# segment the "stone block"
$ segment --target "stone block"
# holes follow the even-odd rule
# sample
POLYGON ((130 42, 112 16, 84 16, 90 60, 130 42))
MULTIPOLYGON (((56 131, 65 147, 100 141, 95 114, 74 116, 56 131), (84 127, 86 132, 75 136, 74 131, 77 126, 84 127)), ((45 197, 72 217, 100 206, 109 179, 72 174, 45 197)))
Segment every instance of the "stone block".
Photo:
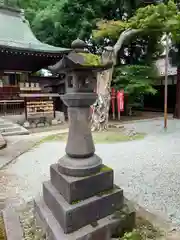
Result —
POLYGON ((110 215, 97 221, 97 223, 96 227, 91 226, 93 225, 88 225, 79 229, 80 230, 74 231, 75 232, 69 234, 65 234, 63 230, 55 218, 50 210, 47 206, 42 199, 35 201, 35 213, 38 224, 43 228, 46 233, 47 231, 48 239, 49 240, 110 240, 111 238, 111 233, 112 235, 111 229, 115 229, 118 225, 120 220, 114 219, 114 215, 110 215))
POLYGON ((125 232, 129 232, 133 231, 134 225, 135 227, 136 215, 135 208, 131 205, 129 201, 124 200, 123 208, 122 206, 119 210, 118 208, 114 214, 114 218, 118 219, 120 222, 120 223, 117 227, 117 228, 112 230, 114 238, 115 237, 119 237, 123 236, 125 232))
POLYGON ((25 123, 24 121, 23 127, 28 128, 30 128, 30 124, 27 120, 25 123))
POLYGON ((52 125, 58 125, 58 123, 57 119, 53 119, 51 122, 52 125))
POLYGON ((23 238, 23 231, 19 218, 19 216, 15 211, 12 206, 8 206, 2 211, 4 224, 7 238, 7 240, 22 240, 23 238))
POLYGON ((115 187, 110 191, 105 192, 82 201, 76 203, 71 205, 63 198, 50 182, 43 183, 43 195, 45 203, 52 212, 55 217, 63 229, 65 234, 75 231, 84 226, 90 224, 115 212, 115 210, 123 205, 123 192, 120 188, 115 187))
POLYGON ((57 121, 60 122, 64 123, 65 121, 65 119, 64 112, 62 112, 56 111, 55 113, 57 121))
POLYGON ((82 200, 86 199, 100 192, 114 188, 113 187, 113 170, 103 165, 100 172, 94 175, 93 175, 86 177, 73 177, 61 174, 58 170, 58 164, 53 164, 55 165, 51 165, 50 169, 51 181, 52 184, 66 200, 70 204, 75 201, 82 200))

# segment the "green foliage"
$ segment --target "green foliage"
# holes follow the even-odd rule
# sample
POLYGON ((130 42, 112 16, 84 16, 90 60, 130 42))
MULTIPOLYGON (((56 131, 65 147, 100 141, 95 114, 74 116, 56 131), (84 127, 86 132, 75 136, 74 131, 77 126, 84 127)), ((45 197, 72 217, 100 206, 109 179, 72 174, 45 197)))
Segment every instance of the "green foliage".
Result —
POLYGON ((102 20, 97 23, 97 28, 98 29, 94 30, 93 35, 95 39, 102 38, 110 38, 115 39, 117 40, 120 34, 126 29, 138 29, 142 30, 142 34, 145 35, 162 35, 162 33, 166 32, 170 32, 174 31, 175 32, 179 29, 180 23, 180 16, 178 12, 178 10, 175 3, 174 2, 170 0, 167 4, 167 5, 163 3, 156 5, 149 5, 143 8, 139 8, 133 16, 127 21, 119 21, 121 20, 112 21, 102 20))
POLYGON ((128 21, 130 29, 131 28, 138 29, 142 29, 143 32, 148 33, 150 30, 152 33, 156 32, 160 33, 164 32, 168 32, 171 31, 171 27, 175 20, 178 11, 176 5, 173 1, 170 0, 167 4, 167 5, 163 3, 156 5, 148 5, 148 6, 144 8, 140 8, 137 10, 135 15, 128 21))
POLYGON ((119 9, 119 0, 93 0, 89 1, 79 0, 60 0, 62 1, 54 0, 31 0, 19 0, 19 5, 25 9, 26 16, 30 22, 33 30, 37 37, 42 41, 59 46, 64 46, 69 47, 72 41, 78 37, 79 37, 85 40, 88 40, 97 21, 97 19, 101 19, 105 18, 110 19, 117 18, 122 14, 116 9, 119 9))
POLYGON ((117 67, 114 72, 113 80, 113 84, 117 90, 124 89, 125 93, 129 94, 128 95, 128 98, 129 104, 133 103, 137 97, 139 97, 145 94, 156 94, 156 90, 152 87, 154 83, 157 78, 157 71, 154 66, 136 65, 126 65, 121 67, 117 67))
POLYGON ((158 239, 165 239, 165 234, 162 230, 155 227, 148 221, 147 220, 140 217, 137 217, 136 220, 136 224, 135 229, 131 232, 125 233, 124 236, 119 240, 137 240, 158 239))
POLYGON ((104 38, 108 38, 112 39, 117 40, 119 36, 122 32, 128 28, 128 26, 127 22, 119 20, 116 21, 112 20, 108 21, 106 20, 102 20, 98 22, 96 26, 97 26, 97 29, 93 30, 93 35, 94 39, 104 38))
POLYGON ((125 233, 125 235, 120 239, 125 240, 142 240, 140 233, 138 231, 134 230, 134 231, 129 233, 125 233))

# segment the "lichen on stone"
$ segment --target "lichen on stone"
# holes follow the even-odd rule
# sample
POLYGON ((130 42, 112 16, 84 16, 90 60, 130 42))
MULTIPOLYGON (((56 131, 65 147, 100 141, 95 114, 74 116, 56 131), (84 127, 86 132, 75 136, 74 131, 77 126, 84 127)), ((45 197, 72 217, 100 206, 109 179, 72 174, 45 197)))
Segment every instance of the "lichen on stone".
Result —
POLYGON ((82 65, 87 66, 98 66, 102 65, 101 57, 98 55, 93 54, 89 53, 77 53, 82 56, 83 56, 84 60, 84 64, 82 65))

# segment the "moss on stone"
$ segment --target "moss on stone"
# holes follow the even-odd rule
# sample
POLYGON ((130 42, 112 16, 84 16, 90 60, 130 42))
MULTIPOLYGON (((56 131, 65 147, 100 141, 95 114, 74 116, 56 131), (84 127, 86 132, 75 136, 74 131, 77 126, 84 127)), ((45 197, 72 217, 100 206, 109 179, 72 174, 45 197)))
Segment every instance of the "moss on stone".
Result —
POLYGON ((7 240, 5 229, 3 218, 1 212, 0 214, 0 240, 7 240))
POLYGON ((114 187, 111 189, 110 189, 97 193, 96 196, 101 197, 105 195, 111 194, 117 189, 119 188, 115 186, 116 187, 114 187))
POLYGON ((74 201, 70 204, 73 205, 80 203, 82 200, 77 200, 75 201, 74 201))
POLYGON ((100 170, 100 172, 106 172, 114 170, 113 169, 107 166, 103 166, 100 170))
POLYGON ((82 56, 83 56, 84 60, 85 61, 83 65, 86 66, 97 66, 102 65, 101 58, 100 56, 94 54, 88 53, 77 53, 82 56))

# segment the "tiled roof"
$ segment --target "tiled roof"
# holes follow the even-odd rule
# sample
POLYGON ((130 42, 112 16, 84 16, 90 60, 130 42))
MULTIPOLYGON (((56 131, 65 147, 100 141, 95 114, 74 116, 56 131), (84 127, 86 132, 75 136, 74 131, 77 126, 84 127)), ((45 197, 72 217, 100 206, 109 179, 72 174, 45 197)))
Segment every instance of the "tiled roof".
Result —
POLYGON ((20 50, 25 50, 34 52, 55 53, 60 53, 67 52, 70 50, 68 49, 59 47, 55 47, 41 42, 36 38, 31 29, 27 20, 25 19, 23 11, 2 6, 0 6, 0 49, 5 48, 20 50))

